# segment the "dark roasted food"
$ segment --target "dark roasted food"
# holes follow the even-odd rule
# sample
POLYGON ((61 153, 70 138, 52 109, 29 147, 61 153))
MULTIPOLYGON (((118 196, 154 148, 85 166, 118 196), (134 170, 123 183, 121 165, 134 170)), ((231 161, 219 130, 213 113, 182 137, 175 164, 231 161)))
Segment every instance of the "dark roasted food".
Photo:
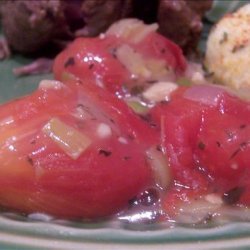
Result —
POLYGON ((66 33, 68 28, 66 20, 64 15, 62 6, 61 1, 57 0, 31 1, 20 0, 16 1, 4 1, 2 8, 2 22, 4 33, 10 47, 13 49, 22 53, 26 53, 35 52, 47 45, 51 40, 60 35, 60 33, 66 33))
POLYGON ((202 18, 205 14, 211 7, 213 2, 212 0, 205 0, 201 1, 193 0, 160 0, 160 4, 159 4, 157 20, 160 28, 159 32, 168 37, 182 47, 186 54, 188 54, 193 51, 197 47, 203 27, 202 18))
POLYGON ((183 0, 157 0, 153 1, 147 0, 142 3, 138 0, 75 0, 71 1, 61 0, 43 0, 39 1, 21 0, 10 0, 2 2, 2 22, 4 33, 11 48, 22 53, 36 52, 48 44, 60 40, 71 40, 78 36, 95 36, 106 30, 111 24, 120 19, 127 17, 136 17, 147 23, 159 22, 159 32, 170 38, 178 44, 188 53, 197 47, 198 42, 202 28, 202 18, 207 10, 209 10, 212 4, 212 0, 197 1, 183 0))

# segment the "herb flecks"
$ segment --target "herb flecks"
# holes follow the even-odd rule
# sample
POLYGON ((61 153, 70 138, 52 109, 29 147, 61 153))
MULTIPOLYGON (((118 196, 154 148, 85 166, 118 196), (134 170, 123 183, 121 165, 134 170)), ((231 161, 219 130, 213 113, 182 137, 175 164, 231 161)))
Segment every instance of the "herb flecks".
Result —
POLYGON ((206 78, 213 77, 215 73, 211 71, 206 71, 204 74, 204 75, 206 78))
POLYGON ((90 63, 88 67, 90 71, 91 70, 92 70, 94 66, 93 62, 91 65, 90 63))
POLYGON ((129 156, 124 156, 123 159, 126 160, 130 160, 132 158, 129 156))
POLYGON ((198 148, 202 150, 204 150, 206 146, 201 140, 198 144, 198 148))
POLYGON ((27 156, 27 160, 30 165, 33 166, 34 164, 33 159, 29 156, 27 156))
POLYGON ((167 49, 163 48, 160 50, 161 54, 165 54, 166 50, 167 49))
POLYGON ((101 149, 100 148, 99 153, 100 155, 104 155, 106 157, 110 156, 112 153, 112 152, 107 150, 101 149))
POLYGON ((30 144, 34 145, 35 143, 36 145, 36 140, 34 139, 30 141, 30 144))
POLYGON ((228 41, 228 33, 226 32, 224 32, 222 37, 220 41, 218 42, 221 44, 222 44, 228 41))
POLYGON ((239 146, 233 153, 230 158, 231 159, 235 158, 238 154, 239 153, 242 151, 244 151, 247 147, 248 146, 250 145, 250 141, 246 142, 242 142, 239 146))
POLYGON ((70 66, 74 66, 75 65, 75 61, 73 57, 69 57, 67 61, 65 62, 64 67, 65 68, 69 67, 70 66))
POLYGON ((110 51, 110 53, 114 59, 117 59, 117 48, 111 48, 110 51))
POLYGON ((240 129, 244 129, 248 126, 246 124, 242 124, 241 126, 240 124, 240 129))
POLYGON ((237 44, 233 47, 232 52, 233 53, 235 53, 241 50, 247 46, 244 44, 237 44))
POLYGON ((157 126, 158 125, 154 122, 152 117, 151 114, 142 114, 144 115, 139 115, 140 118, 144 121, 148 123, 150 127, 156 128, 157 126))

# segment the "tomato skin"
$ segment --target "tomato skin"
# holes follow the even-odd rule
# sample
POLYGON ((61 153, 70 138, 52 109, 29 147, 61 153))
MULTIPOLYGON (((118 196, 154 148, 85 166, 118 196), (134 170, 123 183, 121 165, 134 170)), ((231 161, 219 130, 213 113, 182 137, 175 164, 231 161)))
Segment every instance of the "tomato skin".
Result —
POLYGON ((241 197, 236 201, 249 206, 249 177, 250 147, 250 104, 228 94, 224 92, 220 95, 216 105, 210 105, 197 101, 185 97, 186 88, 179 88, 173 95, 170 103, 162 103, 157 105, 151 110, 152 118, 158 124, 163 120, 164 122, 161 129, 164 135, 163 145, 166 149, 173 172, 175 181, 181 186, 186 186, 183 190, 186 193, 185 188, 191 190, 203 190, 205 195, 208 191, 218 193, 221 197, 229 191, 239 187, 243 189, 241 197))
POLYGON ((147 79, 140 79, 138 83, 134 78, 133 74, 119 61, 114 52, 122 45, 128 45, 135 51, 142 55, 144 59, 157 59, 166 62, 166 66, 172 70, 177 75, 182 74, 186 68, 186 61, 180 48, 175 44, 166 38, 155 32, 153 32, 147 36, 140 42, 136 44, 123 38, 107 35, 103 38, 78 38, 56 57, 53 68, 55 78, 59 80, 65 81, 65 75, 77 78, 88 83, 100 85, 114 94, 122 94, 124 91, 124 86, 130 90, 135 86, 141 86, 141 84, 146 84, 147 79))
POLYGON ((197 188, 199 185, 198 178, 194 179, 191 175, 199 172, 197 166, 194 165, 193 151, 196 146, 194 138, 197 136, 201 123, 200 119, 202 114, 200 107, 194 103, 187 100, 183 99, 182 95, 184 89, 179 89, 172 98, 170 102, 163 102, 158 104, 151 110, 152 118, 157 124, 161 124, 161 131, 163 137, 162 144, 166 151, 170 162, 171 168, 173 169, 174 179, 191 188, 197 188))
POLYGON ((0 204, 5 207, 27 213, 38 212, 44 212, 58 217, 69 218, 97 218, 111 215, 128 206, 128 201, 138 194, 152 182, 151 171, 145 160, 145 150, 155 138, 153 134, 148 140, 142 141, 142 133, 150 133, 151 129, 130 111, 124 103, 96 86, 78 85, 68 87, 64 86, 61 90, 49 89, 44 90, 40 89, 31 95, 0 107, 0 120, 3 124, 0 129, 1 154, 0 159, 0 179, 1 183, 0 198, 0 204), (42 130, 45 124, 54 116, 90 137, 92 144, 75 160, 68 155, 49 137, 42 130), (105 138, 100 138, 96 133, 95 127, 101 122, 109 125, 112 130, 112 136, 105 138), (73 115, 79 102, 86 107, 92 118, 87 118, 82 122, 73 115), (125 139, 125 144, 118 140, 119 136, 125 139), (27 106, 31 109, 26 110, 27 106))
POLYGON ((128 80, 130 76, 128 72, 117 60, 112 54, 112 49, 119 45, 120 41, 111 36, 104 39, 94 38, 78 38, 72 43, 62 52, 56 57, 53 69, 54 75, 56 79, 64 81, 64 72, 69 73, 85 82, 93 83, 97 80, 103 83, 106 88, 113 93, 119 90, 124 81, 128 80), (74 62, 70 64, 70 60, 74 62))
POLYGON ((198 141, 204 145, 203 148, 195 151, 201 165, 208 169, 211 174, 215 177, 222 187, 224 189, 229 189, 233 188, 239 184, 241 178, 249 167, 250 157, 250 148, 248 144, 250 137, 250 131, 249 122, 245 121, 245 117, 235 116, 227 114, 216 116, 211 112, 206 115, 206 121, 201 128, 200 134, 198 137, 198 141), (245 128, 245 124, 247 124, 245 128))
POLYGON ((147 56, 156 58, 160 59, 164 59, 173 70, 180 74, 186 70, 187 64, 185 57, 183 55, 181 48, 173 42, 165 37, 164 37, 158 33, 155 32, 150 34, 142 41, 136 46, 137 49, 147 56))
MULTIPOLYGON (((48 213, 57 217, 68 218, 98 218, 113 214, 126 206, 129 200, 131 199, 146 186, 149 181, 150 175, 149 169, 146 168, 144 160, 141 156, 141 152, 135 149, 128 151, 127 146, 119 152, 119 150, 112 151, 112 161, 107 157, 99 153, 99 148, 94 148, 84 153, 84 156, 74 162, 70 159, 53 148, 47 146, 46 150, 32 158, 34 168, 39 168, 38 165, 43 166, 38 170, 32 170, 28 175, 24 172, 15 177, 2 174, 0 178, 2 185, 0 200, 2 205, 27 213, 38 212, 48 213), (140 172, 136 178, 136 171, 140 172), (126 149, 126 154, 122 151, 126 149), (18 200, 14 196, 16 193, 18 200)), ((119 148, 120 144, 110 141, 110 150, 119 148)))

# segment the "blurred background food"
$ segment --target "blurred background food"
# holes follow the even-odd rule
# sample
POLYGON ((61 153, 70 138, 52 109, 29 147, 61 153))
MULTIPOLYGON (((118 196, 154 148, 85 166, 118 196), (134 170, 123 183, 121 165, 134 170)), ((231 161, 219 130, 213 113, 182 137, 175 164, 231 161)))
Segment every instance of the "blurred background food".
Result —
POLYGON ((37 1, 21 0, 0 0, 1 14, 1 28, 2 37, 0 40, 0 58, 8 57, 7 59, 0 61, 0 102, 4 102, 12 98, 23 95, 32 91, 36 88, 39 81, 44 78, 48 79, 53 77, 50 73, 31 75, 15 76, 13 73, 13 68, 19 68, 32 62, 36 59, 41 57, 52 58, 71 41, 78 36, 94 36, 106 30, 109 25, 115 21, 124 17, 137 17, 143 19, 146 23, 159 22, 160 26, 160 30, 163 34, 172 38, 184 49, 186 54, 191 53, 197 50, 204 52, 206 47, 206 40, 210 29, 216 21, 226 13, 236 10, 240 6, 246 4, 249 0, 209 0, 205 1, 185 0, 144 0, 142 7, 140 0, 119 0, 115 1, 97 0, 41 0, 37 1), (8 42, 4 39, 4 35, 8 42))
POLYGON ((11 49, 25 54, 29 53, 33 53, 45 48, 49 44, 58 44, 57 48, 61 49, 59 45, 63 46, 65 42, 73 39, 78 36, 96 36, 107 29, 111 24, 120 19, 127 17, 135 17, 140 19, 147 23, 157 22, 159 25, 159 32, 171 39, 181 46, 186 54, 193 52, 197 47, 203 26, 202 21, 203 16, 212 6, 213 0, 205 0, 201 1, 191 0, 146 0, 142 3, 138 0, 70 0, 41 0, 37 1, 23 0, 3 0, 1 5, 2 25, 4 34, 11 49))
POLYGON ((212 29, 208 37, 205 59, 205 65, 213 81, 220 84, 231 87, 248 99, 250 94, 250 71, 249 73, 250 58, 250 3, 243 6, 236 11, 223 16, 212 29))

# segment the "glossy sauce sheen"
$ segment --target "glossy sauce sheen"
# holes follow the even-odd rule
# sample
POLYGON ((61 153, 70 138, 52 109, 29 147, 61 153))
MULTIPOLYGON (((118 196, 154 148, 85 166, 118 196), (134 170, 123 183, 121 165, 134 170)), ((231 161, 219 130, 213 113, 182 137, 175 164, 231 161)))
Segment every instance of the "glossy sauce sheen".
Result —
POLYGON ((5 207, 26 213, 40 212, 63 218, 99 219, 118 214, 119 220, 138 221, 165 221, 174 220, 181 222, 182 214, 193 208, 206 207, 201 217, 202 221, 222 207, 229 206, 242 207, 250 205, 249 192, 250 132, 250 104, 230 94, 224 89, 208 84, 192 85, 184 87, 177 84, 179 79, 186 76, 187 63, 180 49, 170 41, 153 31, 136 44, 127 38, 117 37, 113 35, 96 38, 79 38, 57 57, 54 67, 55 79, 63 82, 45 82, 31 95, 5 105, 0 108, 0 145, 2 153, 0 157, 1 183, 0 204, 5 207), (153 86, 168 86, 169 83, 177 88, 164 90, 169 97, 159 101, 146 100, 144 93, 153 86), (139 113, 131 109, 127 104, 132 101, 144 108, 139 113), (132 59, 127 57, 126 53, 133 55, 132 59))

